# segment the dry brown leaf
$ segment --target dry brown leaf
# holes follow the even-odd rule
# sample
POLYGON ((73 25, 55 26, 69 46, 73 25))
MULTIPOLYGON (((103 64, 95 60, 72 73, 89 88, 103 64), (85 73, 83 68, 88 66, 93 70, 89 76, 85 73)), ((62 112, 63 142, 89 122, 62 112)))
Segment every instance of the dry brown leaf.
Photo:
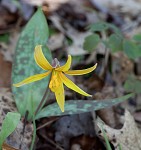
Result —
POLYGON ((96 134, 95 133, 93 126, 92 118, 90 113, 85 113, 83 114, 67 116, 64 116, 59 119, 59 121, 58 119, 54 125, 56 131, 55 134, 55 141, 64 147, 64 149, 68 149, 69 147, 70 139, 71 139, 78 136, 83 134, 92 136, 96 134))
POLYGON ((0 87, 10 87, 11 85, 11 77, 12 63, 10 62, 5 61, 3 56, 0 52, 0 87))
POLYGON ((2 150, 19 150, 17 149, 16 149, 5 143, 2 145, 2 150))
MULTIPOLYGON (((120 123, 119 119, 115 110, 116 110, 116 106, 114 106, 112 107, 103 109, 96 111, 96 113, 105 123, 111 127, 116 128, 117 128, 120 123)), ((98 92, 94 95, 94 99, 98 99, 99 101, 105 99, 110 99, 116 97, 116 94, 114 90, 115 90, 114 87, 110 86, 106 86, 101 90, 103 91, 98 92)))
MULTIPOLYGON (((141 150, 141 132, 137 127, 133 117, 129 112, 129 111, 126 110, 125 113, 125 120, 124 124, 122 128, 118 130, 116 129, 114 129, 110 127, 105 124, 103 126, 104 131, 105 131, 107 136, 109 140, 113 145, 115 148, 115 150, 119 150, 118 147, 119 143, 122 147, 122 150, 141 150)), ((97 121, 98 128, 99 127, 102 131, 101 127, 102 123, 99 121, 97 121)), ((100 134, 103 138, 102 132, 100 134)))
POLYGON ((94 136, 95 137, 91 137, 86 135, 79 135, 81 136, 74 137, 72 138, 70 144, 71 146, 71 150, 91 150, 93 149, 100 150, 104 149, 104 146, 98 137, 94 136))
POLYGON ((136 111, 138 112, 134 112, 133 117, 134 115, 134 119, 140 123, 141 123, 141 111, 136 111))
MULTIPOLYGON (((1 30, 6 30, 10 28, 13 24, 14 23, 17 21, 17 14, 15 13, 16 14, 12 13, 11 13, 1 5, 0 6, 0 17, 1 15, 0 20, 0 29, 1 33, 5 33, 1 30)), ((0 2, 1 4, 1 0, 0 2)))
POLYGON ((118 85, 122 85, 126 80, 130 73, 131 75, 134 71, 134 66, 133 61, 131 61, 123 52, 119 52, 115 54, 112 57, 112 69, 113 79, 116 83, 118 85))

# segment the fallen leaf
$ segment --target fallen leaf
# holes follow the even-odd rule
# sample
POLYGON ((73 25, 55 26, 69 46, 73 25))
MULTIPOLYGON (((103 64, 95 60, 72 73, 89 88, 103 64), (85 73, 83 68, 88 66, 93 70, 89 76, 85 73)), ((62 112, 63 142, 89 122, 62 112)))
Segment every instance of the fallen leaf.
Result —
POLYGON ((86 135, 79 135, 81 136, 74 137, 72 138, 70 144, 71 142, 70 146, 71 144, 71 150, 93 150, 91 149, 101 150, 105 148, 101 141, 100 141, 98 137, 94 136, 95 137, 91 137, 86 135))
POLYGON ((54 125, 56 131, 55 134, 55 141, 64 147, 64 149, 68 149, 69 147, 70 139, 74 137, 76 137, 80 135, 84 134, 92 136, 95 135, 95 131, 93 127, 93 121, 90 113, 83 113, 83 114, 67 116, 62 117, 58 120, 56 122, 54 125))
POLYGON ((12 63, 4 60, 4 58, 2 54, 0 52, 0 87, 10 87, 11 85, 11 77, 12 63))
POLYGON ((113 79, 116 83, 118 85, 122 85, 125 81, 129 75, 130 74, 132 74, 134 69, 134 65, 132 61, 122 52, 119 52, 115 54, 112 57, 112 69, 113 79))
MULTIPOLYGON (((96 113, 105 123, 111 127, 116 128, 117 128, 120 123, 118 116, 116 112, 116 106, 111 106, 113 107, 103 109, 96 111, 96 113)), ((99 92, 98 92, 94 95, 94 99, 98 99, 100 102, 100 100, 112 98, 117 96, 115 92, 113 91, 115 90, 114 87, 110 86, 106 86, 99 92)))
MULTIPOLYGON (((129 111, 126 110, 125 113, 125 120, 124 124, 122 128, 118 130, 116 129, 114 129, 106 125, 105 123, 103 126, 100 120, 99 122, 97 119, 97 124, 100 129, 102 131, 102 125, 103 127, 104 131, 105 131, 109 141, 112 143, 115 149, 115 150, 119 150, 119 144, 120 144, 123 150, 140 150, 141 148, 141 131, 138 129, 133 117, 129 112, 129 111)), ((103 137, 102 133, 101 131, 100 134, 99 135, 103 137)))
POLYGON ((5 143, 2 145, 2 150, 19 150, 17 149, 16 149, 5 143))
POLYGON ((134 115, 135 120, 139 122, 140 124, 141 122, 141 111, 136 111, 138 112, 134 112, 133 117, 134 115))

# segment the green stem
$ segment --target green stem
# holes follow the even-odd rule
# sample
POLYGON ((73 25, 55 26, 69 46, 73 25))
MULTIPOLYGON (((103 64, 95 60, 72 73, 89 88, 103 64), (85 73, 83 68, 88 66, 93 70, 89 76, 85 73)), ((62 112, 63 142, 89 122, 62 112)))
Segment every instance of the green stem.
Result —
POLYGON ((103 128, 103 124, 101 124, 101 127, 102 131, 106 144, 106 146, 107 150, 112 150, 112 149, 108 140, 108 138, 103 128))
POLYGON ((33 126, 34 128, 32 141, 31 145, 30 150, 33 150, 36 137, 36 129, 35 116, 33 114, 33 126))
POLYGON ((52 74, 51 73, 50 77, 47 87, 41 101, 40 102, 34 114, 36 116, 40 109, 44 106, 46 98, 49 94, 50 89, 49 91, 49 85, 51 78, 52 74))

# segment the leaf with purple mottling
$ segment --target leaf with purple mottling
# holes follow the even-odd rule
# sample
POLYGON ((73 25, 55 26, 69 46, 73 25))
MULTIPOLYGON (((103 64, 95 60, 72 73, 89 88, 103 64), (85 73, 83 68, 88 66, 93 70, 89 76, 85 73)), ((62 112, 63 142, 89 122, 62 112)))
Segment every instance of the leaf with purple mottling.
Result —
MULTIPOLYGON (((34 59, 34 49, 37 44, 43 45, 43 50, 46 57, 50 62, 52 58, 51 53, 47 47, 46 46, 49 34, 48 30, 48 26, 46 20, 46 19, 40 7, 37 11, 29 21, 28 23, 22 32, 19 39, 16 49, 13 67, 12 72, 12 81, 13 83, 17 83, 30 76, 36 74, 42 73, 42 69, 37 66, 34 59)), ((28 119, 32 117, 32 112, 34 112, 38 105, 44 93, 46 87, 49 81, 48 77, 42 80, 17 88, 15 87, 12 87, 13 92, 17 107, 19 111, 24 116, 26 111, 29 111, 29 115, 28 119), (32 104, 34 104, 34 108, 32 108, 32 104)))
POLYGON ((129 98, 134 96, 134 94, 130 94, 117 98, 109 100, 70 100, 65 102, 65 111, 63 114, 60 110, 57 104, 57 103, 52 104, 48 106, 47 106, 44 108, 37 114, 36 119, 42 118, 44 117, 55 116, 68 115, 73 114, 77 114, 87 112, 89 112, 102 109, 108 107, 110 107, 126 100, 129 98))

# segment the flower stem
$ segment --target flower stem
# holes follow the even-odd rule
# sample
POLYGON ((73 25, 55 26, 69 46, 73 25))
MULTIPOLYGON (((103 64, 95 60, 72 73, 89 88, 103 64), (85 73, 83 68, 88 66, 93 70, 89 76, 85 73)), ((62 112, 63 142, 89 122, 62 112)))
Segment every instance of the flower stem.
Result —
POLYGON ((41 101, 40 102, 36 110, 34 115, 36 116, 39 111, 44 105, 47 95, 49 95, 50 90, 49 89, 49 85, 51 78, 52 74, 51 73, 47 87, 41 101))
POLYGON ((36 138, 36 128, 35 117, 33 113, 33 127, 34 129, 33 133, 32 142, 30 148, 30 150, 33 150, 34 149, 34 145, 36 138))

